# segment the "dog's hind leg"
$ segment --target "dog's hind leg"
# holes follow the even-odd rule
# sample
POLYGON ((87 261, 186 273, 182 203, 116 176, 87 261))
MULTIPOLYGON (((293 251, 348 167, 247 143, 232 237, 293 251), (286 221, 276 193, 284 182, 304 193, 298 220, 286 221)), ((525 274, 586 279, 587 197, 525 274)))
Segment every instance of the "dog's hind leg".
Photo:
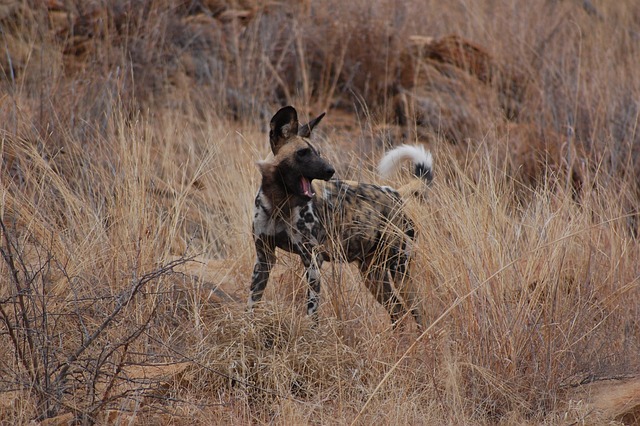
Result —
POLYGON ((363 262, 360 266, 360 270, 363 275, 366 286, 380 304, 385 307, 389 314, 394 328, 406 313, 404 306, 394 293, 393 288, 391 284, 389 271, 386 266, 373 265, 369 262, 363 262))
POLYGON ((421 329, 423 326, 423 320, 421 311, 420 296, 412 287, 414 283, 411 282, 411 277, 408 272, 400 273, 391 271, 391 274, 394 278, 394 282, 399 294, 402 298, 407 309, 409 309, 416 322, 421 329))
POLYGON ((410 251, 407 247, 411 242, 405 241, 400 250, 392 250, 392 256, 388 262, 391 275, 397 291, 402 298, 407 309, 409 309, 419 327, 423 327, 420 299, 419 295, 415 290, 415 284, 412 280, 409 270, 410 266, 410 251))

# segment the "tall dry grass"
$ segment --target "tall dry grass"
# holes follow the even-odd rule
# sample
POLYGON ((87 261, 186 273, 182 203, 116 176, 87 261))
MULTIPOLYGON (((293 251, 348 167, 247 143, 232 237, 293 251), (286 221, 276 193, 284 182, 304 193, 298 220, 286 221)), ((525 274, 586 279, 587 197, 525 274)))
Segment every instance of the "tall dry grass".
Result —
POLYGON ((163 0, 70 4, 10 2, 0 11, 2 38, 1 154, 0 371, 0 419, 15 424, 55 417, 57 421, 167 423, 489 424, 590 423, 629 419, 628 412, 600 413, 572 392, 582 384, 638 374, 640 249, 637 242, 639 154, 638 121, 640 8, 633 2, 390 2, 174 2, 163 0), (386 314, 364 288, 356 269, 343 263, 324 266, 320 325, 314 328, 303 312, 306 284, 297 258, 281 253, 261 306, 252 317, 243 311, 254 258, 250 225, 259 176, 254 162, 267 156, 266 124, 277 105, 293 102, 305 115, 329 109, 315 140, 343 177, 399 185, 408 177, 382 182, 371 170, 385 147, 400 140, 427 143, 434 153, 436 178, 426 202, 407 205, 419 233, 411 284, 421 293, 426 317, 425 330, 392 331, 386 314), (465 57, 447 62, 436 42, 453 33, 475 45, 485 61, 483 74, 465 57), (571 170, 579 170, 581 187, 573 188, 571 170))

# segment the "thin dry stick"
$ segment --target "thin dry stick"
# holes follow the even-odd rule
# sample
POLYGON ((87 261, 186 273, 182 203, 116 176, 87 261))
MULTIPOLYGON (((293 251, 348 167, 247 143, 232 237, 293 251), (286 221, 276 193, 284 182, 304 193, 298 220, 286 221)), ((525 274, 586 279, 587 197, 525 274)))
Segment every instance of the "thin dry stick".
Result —
POLYGON ((342 45, 341 50, 338 56, 339 58, 338 64, 335 66, 334 73, 330 86, 325 99, 322 103, 322 110, 328 110, 335 93, 344 66, 347 49, 349 44, 349 40, 350 36, 346 38, 348 39, 343 41, 342 45))
POLYGON ((262 60, 266 66, 268 70, 272 73, 272 75, 282 89, 285 95, 285 97, 288 103, 292 103, 292 97, 287 85, 280 76, 278 72, 269 59, 266 55, 263 55, 262 60))
POLYGON ((302 78, 303 98, 303 102, 305 106, 309 105, 311 93, 310 92, 310 85, 307 65, 306 64, 305 51, 302 38, 298 26, 297 21, 294 21, 294 27, 295 41, 296 49, 298 53, 299 65, 302 78))

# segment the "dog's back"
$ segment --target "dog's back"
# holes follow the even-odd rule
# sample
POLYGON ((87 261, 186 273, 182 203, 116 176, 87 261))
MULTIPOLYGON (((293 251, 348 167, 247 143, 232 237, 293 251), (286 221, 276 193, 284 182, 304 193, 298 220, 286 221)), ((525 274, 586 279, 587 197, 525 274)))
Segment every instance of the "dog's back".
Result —
POLYGON ((319 216, 327 235, 325 244, 331 247, 327 250, 333 258, 339 253, 349 262, 366 262, 375 254, 380 257, 393 248, 403 249, 407 246, 405 240, 413 238, 414 234, 412 223, 402 210, 403 201, 398 191, 390 187, 352 181, 332 180, 327 182, 314 182, 317 196, 315 201, 319 216))

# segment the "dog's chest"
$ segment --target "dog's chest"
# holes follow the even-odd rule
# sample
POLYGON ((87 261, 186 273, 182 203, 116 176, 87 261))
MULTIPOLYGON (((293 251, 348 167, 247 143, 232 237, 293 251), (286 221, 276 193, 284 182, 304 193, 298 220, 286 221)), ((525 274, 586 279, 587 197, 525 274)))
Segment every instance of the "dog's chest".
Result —
POLYGON ((291 211, 290 215, 286 218, 274 211, 267 197, 260 191, 256 197, 253 225, 254 238, 274 238, 277 246, 288 251, 298 251, 297 248, 305 244, 310 244, 314 246, 320 245, 324 239, 324 231, 316 208, 311 200, 307 203, 301 206, 294 207, 291 211))

